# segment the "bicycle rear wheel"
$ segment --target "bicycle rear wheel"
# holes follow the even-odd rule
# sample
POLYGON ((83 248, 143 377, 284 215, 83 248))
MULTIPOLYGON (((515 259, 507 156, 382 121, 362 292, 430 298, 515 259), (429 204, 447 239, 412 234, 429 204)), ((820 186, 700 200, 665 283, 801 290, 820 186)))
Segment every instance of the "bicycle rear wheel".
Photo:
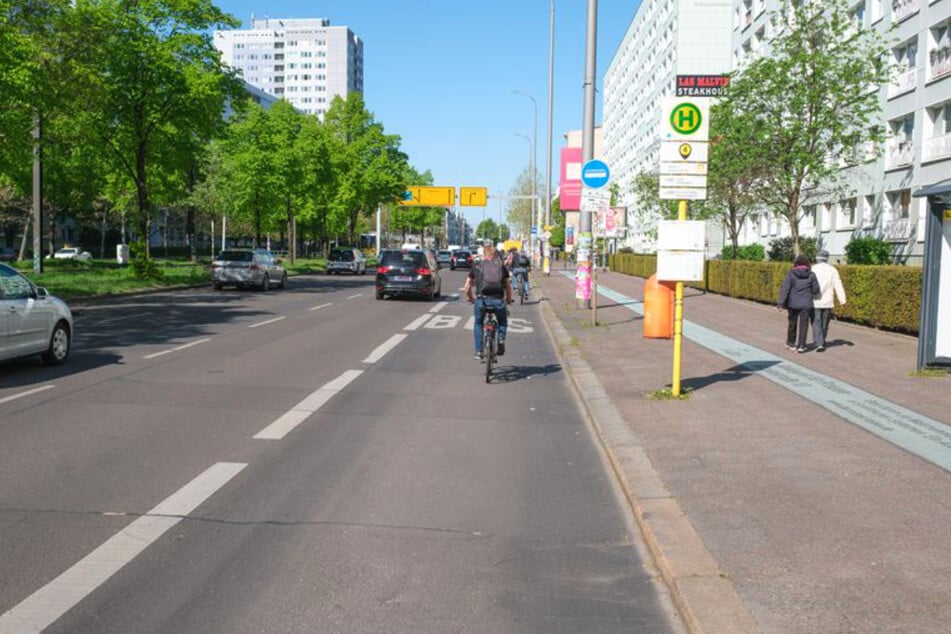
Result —
POLYGON ((483 342, 483 355, 485 367, 485 382, 489 384, 495 357, 495 338, 496 334, 494 329, 486 329, 484 333, 483 342))

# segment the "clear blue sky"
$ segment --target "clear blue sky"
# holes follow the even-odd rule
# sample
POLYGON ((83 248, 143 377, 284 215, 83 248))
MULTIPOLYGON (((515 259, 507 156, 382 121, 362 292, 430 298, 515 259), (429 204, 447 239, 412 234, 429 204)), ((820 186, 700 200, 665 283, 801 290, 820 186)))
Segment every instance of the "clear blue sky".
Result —
MULTIPOLYGON (((431 170, 436 186, 487 186, 489 193, 509 191, 530 160, 530 143, 515 133, 533 137, 532 100, 511 91, 518 90, 531 94, 537 102, 538 171, 544 188, 548 90, 549 6, 548 0, 326 0, 320 3, 297 0, 218 0, 218 5, 250 26, 250 17, 330 19, 332 25, 349 27, 364 43, 365 66, 364 83, 366 105, 389 134, 399 134, 411 164, 420 171, 431 170)), ((559 173, 558 158, 564 132, 582 128, 585 36, 587 0, 555 0, 554 93, 552 187, 555 194, 559 173)), ((597 87, 600 92, 603 75, 635 13, 640 0, 600 0, 598 8, 597 87)), ((462 207, 473 226, 482 219, 483 208, 462 207)), ((491 200, 485 215, 498 220, 500 202, 491 200)), ((600 125, 600 93, 597 97, 596 123, 600 125)))

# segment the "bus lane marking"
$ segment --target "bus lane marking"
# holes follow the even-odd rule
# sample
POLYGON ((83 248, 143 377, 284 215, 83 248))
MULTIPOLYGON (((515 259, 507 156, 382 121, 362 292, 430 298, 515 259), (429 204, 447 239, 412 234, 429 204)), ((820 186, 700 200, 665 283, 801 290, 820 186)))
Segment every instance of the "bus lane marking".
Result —
POLYGON ((325 384, 313 392, 283 415, 256 434, 253 438, 263 440, 281 440, 291 431, 308 418, 333 397, 364 372, 360 370, 348 370, 341 375, 325 384))

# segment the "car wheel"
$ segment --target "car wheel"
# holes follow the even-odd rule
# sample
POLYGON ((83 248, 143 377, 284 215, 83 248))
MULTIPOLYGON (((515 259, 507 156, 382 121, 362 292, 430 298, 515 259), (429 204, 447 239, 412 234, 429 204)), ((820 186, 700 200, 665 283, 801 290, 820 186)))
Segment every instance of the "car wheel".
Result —
POLYGON ((286 288, 287 277, 287 273, 285 272, 282 276, 280 283, 278 285, 279 288, 282 289, 286 288))
POLYGON ((376 299, 379 300, 383 300, 385 296, 384 297, 384 293, 380 292, 377 292, 376 295, 376 299))
POLYGON ((270 285, 269 276, 265 275, 261 283, 260 288, 261 292, 266 292, 270 290, 270 285))
POLYGON ((43 361, 48 365, 59 365, 65 362, 69 355, 71 346, 71 335, 66 323, 61 321, 55 326, 51 336, 47 351, 42 354, 43 361))
POLYGON ((218 291, 222 290, 223 286, 223 284, 217 282, 213 282, 212 286, 214 290, 218 291))

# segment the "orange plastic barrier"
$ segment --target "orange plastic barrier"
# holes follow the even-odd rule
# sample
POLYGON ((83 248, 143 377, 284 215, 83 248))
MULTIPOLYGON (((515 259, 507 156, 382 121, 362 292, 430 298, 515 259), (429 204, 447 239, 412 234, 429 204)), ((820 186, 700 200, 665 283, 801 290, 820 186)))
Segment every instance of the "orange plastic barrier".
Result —
POLYGON ((644 315, 643 321, 645 338, 672 338, 674 326, 674 312, 675 290, 667 283, 659 282, 654 274, 645 282, 644 291, 644 315))

